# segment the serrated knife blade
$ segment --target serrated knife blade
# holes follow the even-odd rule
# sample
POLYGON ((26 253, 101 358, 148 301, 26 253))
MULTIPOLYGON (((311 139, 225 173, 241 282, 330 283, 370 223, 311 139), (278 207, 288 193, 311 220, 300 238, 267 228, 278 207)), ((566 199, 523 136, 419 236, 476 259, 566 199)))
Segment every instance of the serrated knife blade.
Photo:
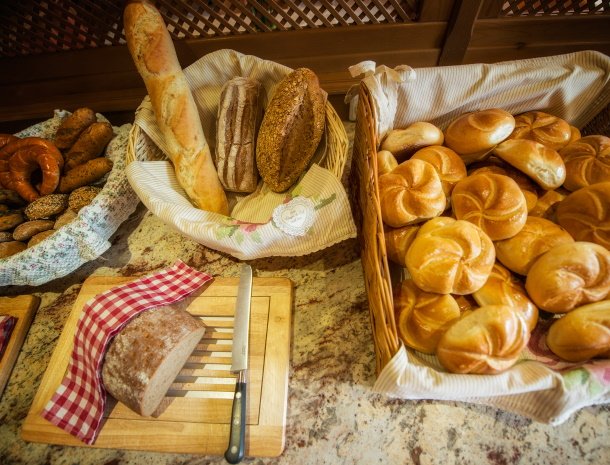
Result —
POLYGON ((245 263, 241 269, 238 287, 234 322, 231 371, 238 374, 233 402, 231 418, 229 444, 225 454, 225 459, 232 464, 240 463, 245 453, 245 436, 247 385, 246 371, 248 367, 248 343, 252 285, 252 268, 245 263))

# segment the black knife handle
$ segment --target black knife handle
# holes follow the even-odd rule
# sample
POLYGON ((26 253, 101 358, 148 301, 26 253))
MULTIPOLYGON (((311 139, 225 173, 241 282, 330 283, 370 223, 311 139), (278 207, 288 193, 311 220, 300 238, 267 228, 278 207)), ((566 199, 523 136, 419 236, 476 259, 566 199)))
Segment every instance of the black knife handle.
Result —
POLYGON ((224 456, 227 461, 232 464, 237 464, 243 459, 245 451, 245 436, 246 414, 246 401, 247 383, 241 371, 236 386, 232 409, 229 444, 224 456))

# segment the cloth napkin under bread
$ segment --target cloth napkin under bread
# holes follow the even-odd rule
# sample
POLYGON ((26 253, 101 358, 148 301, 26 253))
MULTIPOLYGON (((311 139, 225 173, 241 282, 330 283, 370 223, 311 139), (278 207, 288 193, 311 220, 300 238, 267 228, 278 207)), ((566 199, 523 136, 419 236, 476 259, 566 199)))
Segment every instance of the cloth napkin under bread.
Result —
POLYGON ((17 318, 13 316, 9 315, 0 315, 0 361, 8 344, 9 340, 17 320, 17 318))
POLYGON ((118 333, 124 325, 143 311, 182 300, 208 282, 213 278, 209 275, 191 268, 179 260, 175 265, 144 277, 101 293, 86 303, 78 322, 74 340, 74 345, 65 377, 42 413, 42 417, 89 445, 94 443, 101 428, 106 398, 106 394, 101 379, 101 369, 106 348, 112 337, 118 333))

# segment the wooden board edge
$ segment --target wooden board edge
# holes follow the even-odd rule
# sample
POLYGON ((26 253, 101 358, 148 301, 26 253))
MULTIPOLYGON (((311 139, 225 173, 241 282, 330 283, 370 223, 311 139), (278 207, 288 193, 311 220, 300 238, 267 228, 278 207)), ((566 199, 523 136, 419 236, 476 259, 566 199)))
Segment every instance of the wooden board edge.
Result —
POLYGON ((0 362, 0 397, 1 397, 8 382, 13 369, 32 322, 35 314, 40 304, 40 298, 36 296, 27 295, 6 298, 10 299, 19 299, 27 301, 23 307, 15 307, 5 310, 1 310, 6 314, 18 318, 11 333, 8 344, 0 362))

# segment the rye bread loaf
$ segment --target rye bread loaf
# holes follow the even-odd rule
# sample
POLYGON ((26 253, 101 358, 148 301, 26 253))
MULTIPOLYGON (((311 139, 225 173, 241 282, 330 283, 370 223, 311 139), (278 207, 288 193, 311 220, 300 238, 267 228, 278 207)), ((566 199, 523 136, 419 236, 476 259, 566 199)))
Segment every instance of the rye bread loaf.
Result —
POLYGON ((143 312, 126 324, 110 343, 106 352, 102 370, 102 380, 108 393, 140 415, 149 416, 156 410, 171 385, 204 334, 204 326, 202 322, 185 311, 171 306, 164 306, 143 312))
POLYGON ((286 76, 278 85, 268 105, 259 130, 256 148, 256 162, 261 177, 273 192, 283 192, 293 185, 309 165, 321 140, 325 127, 325 109, 326 97, 319 85, 318 79, 314 72, 306 68, 298 68, 286 76))
POLYGON ((258 81, 245 77, 236 77, 227 82, 222 88, 217 117, 217 123, 215 157, 216 168, 222 185, 227 191, 250 193, 256 189, 259 178, 255 157, 256 137, 263 113, 263 87, 258 81))

